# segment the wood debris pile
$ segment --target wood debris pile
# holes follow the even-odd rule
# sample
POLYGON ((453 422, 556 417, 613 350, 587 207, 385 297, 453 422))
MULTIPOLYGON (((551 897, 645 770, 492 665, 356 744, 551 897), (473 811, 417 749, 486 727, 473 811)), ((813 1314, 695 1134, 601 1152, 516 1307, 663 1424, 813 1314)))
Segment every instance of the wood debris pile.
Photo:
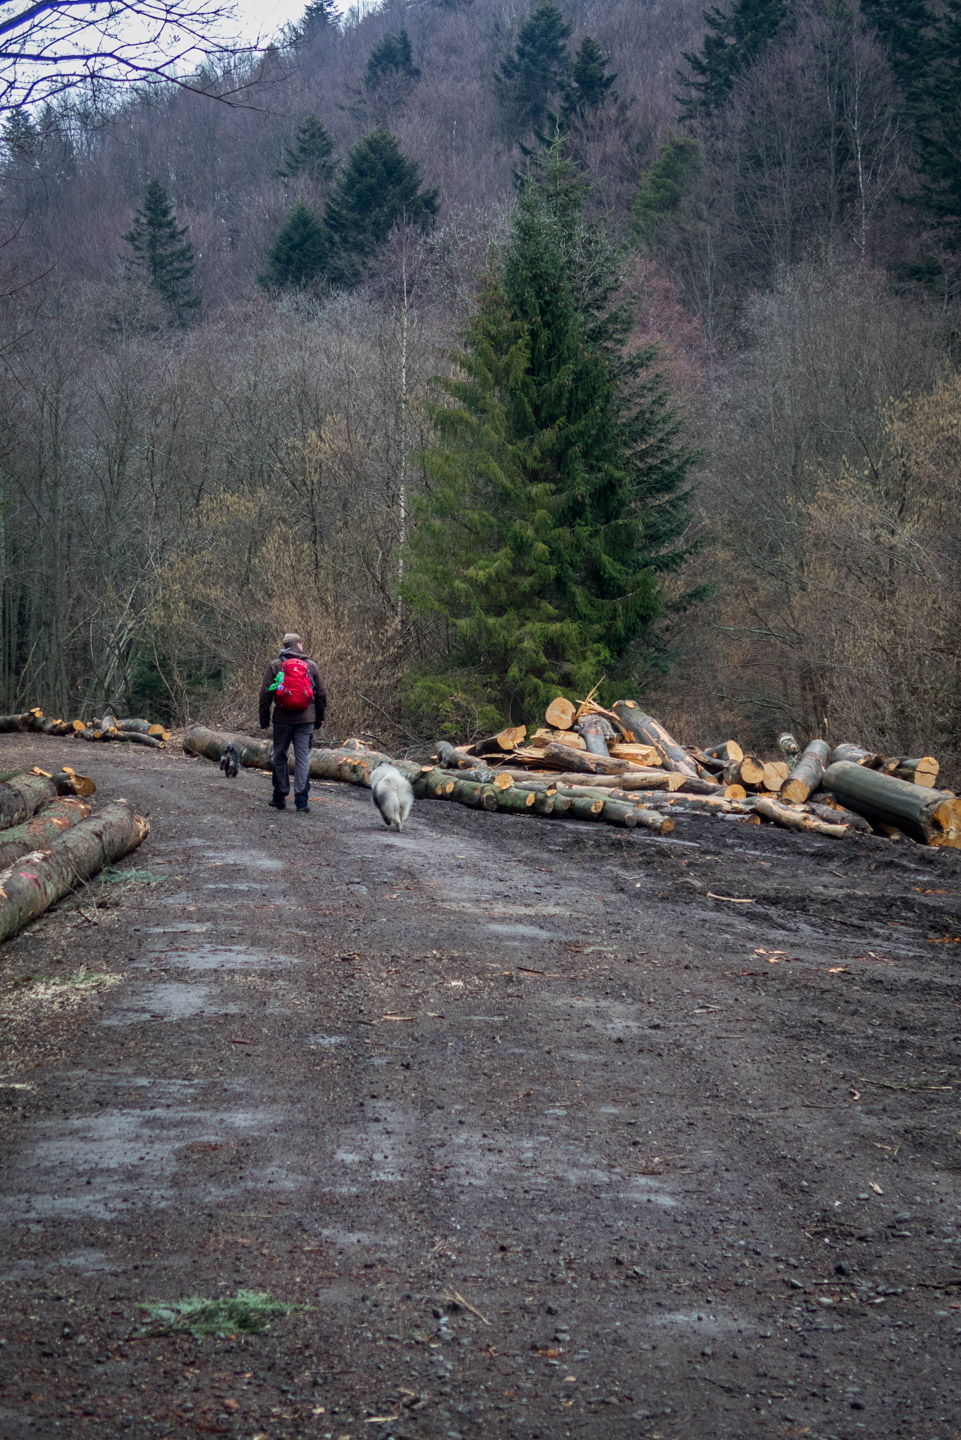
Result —
MULTIPOLYGON (((621 701, 608 712, 589 699, 579 706, 560 698, 547 707, 545 728, 512 727, 469 746, 438 742, 430 764, 394 759, 357 741, 310 752, 310 774, 316 778, 366 785, 377 763, 391 762, 411 781, 416 798, 445 799, 484 810, 599 821, 627 828, 643 827, 661 836, 673 832, 678 814, 701 813, 755 824, 768 823, 836 838, 858 830, 891 836, 900 832, 924 844, 961 848, 961 802, 951 792, 934 789, 939 764, 932 759, 885 758, 843 744, 832 751, 826 742, 814 739, 803 751, 791 735, 781 736, 782 760, 762 761, 732 740, 702 750, 685 748, 633 701, 621 701)), ((235 747, 242 766, 270 770, 273 747, 269 741, 195 727, 183 739, 186 752, 218 762, 229 744, 235 747)))
POLYGON ((31 731, 67 738, 77 737, 90 741, 116 741, 160 749, 169 738, 169 731, 159 724, 140 718, 117 718, 110 714, 85 720, 80 719, 68 720, 47 717, 41 709, 36 707, 21 714, 0 716, 0 733, 31 731))
POLYGON ((0 939, 4 941, 103 868, 136 849, 149 831, 148 820, 134 813, 125 801, 114 802, 95 815, 89 802, 96 789, 93 780, 66 767, 53 775, 37 768, 0 775, 0 939))
POLYGON ((923 844, 961 849, 961 801, 951 791, 935 789, 940 767, 936 758, 884 757, 848 743, 833 747, 818 738, 802 749, 788 732, 779 737, 780 759, 767 761, 745 752, 734 739, 700 749, 682 746, 633 700, 619 701, 608 711, 589 697, 579 705, 559 696, 547 708, 542 728, 512 727, 475 744, 455 747, 442 742, 435 753, 440 765, 461 769, 482 765, 496 776, 493 781, 544 797, 534 813, 554 813, 541 808, 549 800, 571 796, 631 806, 638 812, 637 823, 659 828, 645 818, 694 811, 756 823, 770 822, 789 828, 839 838, 854 829, 890 836, 902 833, 923 844))

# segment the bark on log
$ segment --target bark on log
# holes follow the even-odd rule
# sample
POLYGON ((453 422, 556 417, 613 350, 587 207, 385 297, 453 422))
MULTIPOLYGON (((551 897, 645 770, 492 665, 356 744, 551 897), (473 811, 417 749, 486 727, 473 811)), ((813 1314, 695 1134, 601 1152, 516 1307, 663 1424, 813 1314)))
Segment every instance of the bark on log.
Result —
POLYGON ((44 848, 28 852, 0 874, 0 940, 7 939, 75 888, 79 883, 100 871, 105 865, 115 863, 140 845, 150 829, 147 819, 138 815, 123 801, 108 805, 101 814, 82 821, 44 848))
POLYGON ((26 716, 22 714, 10 714, 12 715, 0 716, 0 733, 8 733, 21 731, 27 728, 26 716))
POLYGON ((829 745, 824 740, 811 740, 779 790, 782 801, 794 803, 803 803, 819 787, 831 753, 829 745))
POLYGON ((545 711, 545 720, 550 728, 565 730, 570 729, 577 713, 577 707, 563 696, 558 696, 550 702, 545 711))
POLYGON ((924 788, 933 788, 938 777, 940 768, 939 763, 934 757, 906 758, 898 757, 889 761, 884 768, 886 773, 924 788))
POLYGON ((881 763, 883 757, 873 752, 869 752, 852 743, 844 743, 835 747, 831 754, 831 763, 842 762, 868 766, 870 768, 874 768, 881 763))
POLYGON ((840 823, 829 823, 816 816, 800 810, 794 810, 770 797, 758 797, 754 805, 755 812, 783 827, 796 831, 804 831, 834 838, 843 838, 847 833, 848 826, 840 823))
POLYGON ((495 735, 477 742, 471 747, 474 756, 483 756, 507 753, 512 751, 526 739, 527 726, 512 726, 504 729, 495 735))
POLYGON ((829 823, 846 825, 850 829, 863 833, 872 833, 872 823, 861 815, 841 805, 825 794, 823 803, 819 800, 818 802, 808 801, 805 808, 808 812, 829 823), (825 803, 830 799, 833 803, 825 803))
POLYGON ((874 824, 894 826, 921 844, 961 849, 961 800, 946 793, 927 789, 851 762, 833 762, 823 775, 822 786, 835 794, 845 806, 863 815, 874 824))
POLYGON ((630 743, 642 740, 638 727, 644 716, 643 712, 636 702, 632 700, 621 700, 614 703, 611 710, 622 730, 625 740, 630 743))
POLYGON ((744 753, 742 747, 735 741, 729 740, 720 744, 707 747, 698 753, 697 759, 703 764, 722 770, 727 766, 743 759, 744 753))
POLYGON ((620 775, 629 769, 630 762, 600 755, 595 755, 575 750, 568 746, 551 742, 544 750, 540 763, 545 767, 591 774, 611 774, 620 775))
POLYGON ((741 759, 730 763, 723 772, 723 783, 728 784, 738 784, 748 788, 755 788, 763 783, 764 777, 764 764, 754 755, 743 755, 741 759))
POLYGON ((447 741, 442 740, 437 743, 434 753, 434 757, 441 766, 451 769, 470 770, 475 769, 475 758, 458 750, 447 741))
POLYGON ((583 739, 587 753, 604 756, 610 759, 607 741, 615 736, 613 728, 604 717, 596 714, 588 714, 578 719, 573 728, 583 739))
MULTIPOLYGON (((657 720, 635 708, 631 722, 637 739, 652 745, 660 755, 665 768, 685 776, 685 780, 696 793, 705 793, 718 790, 717 782, 705 779, 699 775, 697 766, 682 746, 678 744, 657 720)), ((621 702, 626 706, 634 702, 621 702)))
POLYGON ((86 801, 73 796, 61 797, 57 796, 45 804, 32 819, 12 828, 0 832, 0 869, 4 869, 25 853, 46 847, 62 833, 88 817, 91 812, 91 805, 86 801))
POLYGON ((0 831, 19 825, 29 818, 45 803, 58 795, 57 785, 51 776, 31 774, 17 774, 0 786, 0 831))
MULTIPOLYGON (((671 792, 680 788, 684 782, 683 777, 663 770, 628 771, 618 775, 596 775, 589 777, 589 783, 594 786, 615 787, 628 791, 662 790, 671 792)), ((583 784, 587 776, 578 772, 559 772, 550 776, 538 775, 518 769, 501 772, 510 775, 517 783, 536 789, 553 786, 583 784)))

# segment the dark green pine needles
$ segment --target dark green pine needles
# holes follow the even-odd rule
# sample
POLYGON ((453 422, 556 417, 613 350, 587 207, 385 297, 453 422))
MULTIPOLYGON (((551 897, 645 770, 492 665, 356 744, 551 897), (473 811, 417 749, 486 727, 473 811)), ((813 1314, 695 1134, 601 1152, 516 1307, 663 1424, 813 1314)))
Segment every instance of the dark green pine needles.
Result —
POLYGON ((687 475, 694 455, 679 439, 679 420, 652 366, 653 350, 629 350, 630 310, 613 303, 619 280, 617 257, 600 228, 584 221, 581 187, 554 150, 524 196, 500 272, 490 273, 454 377, 440 381, 448 401, 431 409, 438 443, 425 454, 426 488, 416 507, 404 596, 417 611, 437 617, 443 658, 411 677, 411 698, 423 711, 473 713, 483 726, 500 718, 527 719, 560 688, 583 695, 601 676, 624 677, 661 658, 654 625, 664 609, 663 577, 685 559, 683 535, 688 523, 687 475))

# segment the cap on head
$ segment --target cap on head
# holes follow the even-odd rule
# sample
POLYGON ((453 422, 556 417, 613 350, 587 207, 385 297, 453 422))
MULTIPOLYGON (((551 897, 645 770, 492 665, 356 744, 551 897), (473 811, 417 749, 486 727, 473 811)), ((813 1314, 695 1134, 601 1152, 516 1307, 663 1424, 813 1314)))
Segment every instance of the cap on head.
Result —
POLYGON ((290 632, 284 635, 282 641, 282 648, 285 649, 302 645, 302 641, 300 635, 296 633, 290 632))

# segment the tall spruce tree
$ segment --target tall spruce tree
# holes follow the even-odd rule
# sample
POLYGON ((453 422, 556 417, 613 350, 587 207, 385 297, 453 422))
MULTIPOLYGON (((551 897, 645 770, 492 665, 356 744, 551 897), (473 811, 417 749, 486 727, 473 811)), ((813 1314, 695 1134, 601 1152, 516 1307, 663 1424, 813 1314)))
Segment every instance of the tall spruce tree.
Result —
POLYGON ((414 610, 440 618, 449 641, 444 660, 412 677, 412 697, 427 706, 441 695, 459 695, 489 722, 500 716, 525 719, 560 687, 582 695, 605 674, 615 681, 663 659, 655 624, 665 607, 663 577, 686 557, 682 537, 688 522, 687 476, 694 456, 679 438, 679 419, 653 367, 654 348, 630 351, 631 308, 613 304, 619 277, 618 257, 598 225, 585 222, 582 191, 555 147, 523 197, 502 267, 489 278, 457 361, 459 376, 439 382, 448 400, 430 411, 439 442, 423 456, 427 487, 414 507, 416 520, 403 592, 414 610))
POLYGON ((322 225, 304 202, 298 202, 291 209, 267 255, 265 271, 258 278, 259 283, 267 290, 305 288, 323 279, 328 253, 327 244, 322 225))
POLYGON ((573 61, 560 112, 562 123, 568 123, 577 119, 583 119, 593 110, 598 109, 608 101, 617 98, 613 88, 616 75, 608 72, 606 57, 597 42, 591 36, 585 36, 573 61))
POLYGON ((402 221, 426 231, 433 225, 439 203, 436 189, 421 190, 418 164, 404 156, 394 135, 380 127, 358 140, 341 168, 325 208, 323 227, 327 253, 324 265, 325 276, 331 284, 348 286, 358 282, 369 259, 387 238, 393 226, 402 221))
POLYGON ((334 168, 331 159, 334 146, 328 131, 316 114, 312 113, 306 116, 304 121, 298 129, 293 143, 285 148, 284 163, 278 174, 283 178, 291 178, 300 174, 317 183, 328 180, 334 168))
POLYGON ((678 80, 690 92, 679 100, 683 117, 689 121, 700 115, 709 115, 725 104, 738 76, 746 70, 789 22, 788 0, 736 0, 727 14, 715 6, 703 13, 707 27, 700 55, 689 52, 682 52, 688 67, 688 73, 678 72, 678 80))
POLYGON ((155 178, 148 182, 141 208, 136 212, 132 229, 123 237, 134 251, 132 264, 142 272, 148 284, 161 298, 172 321, 183 326, 200 304, 194 284, 195 259, 192 244, 185 238, 189 226, 179 227, 169 194, 160 181, 155 178))
POLYGON ((420 71, 413 63, 412 51, 408 32, 404 29, 397 35, 388 32, 373 49, 370 55, 365 76, 365 86, 375 90, 387 77, 410 81, 419 77, 420 71))
POLYGON ((495 75, 495 87, 509 127, 514 134, 535 133, 545 124, 552 98, 564 93, 570 64, 566 43, 572 29, 557 6, 545 0, 521 27, 514 49, 501 63, 495 75))

